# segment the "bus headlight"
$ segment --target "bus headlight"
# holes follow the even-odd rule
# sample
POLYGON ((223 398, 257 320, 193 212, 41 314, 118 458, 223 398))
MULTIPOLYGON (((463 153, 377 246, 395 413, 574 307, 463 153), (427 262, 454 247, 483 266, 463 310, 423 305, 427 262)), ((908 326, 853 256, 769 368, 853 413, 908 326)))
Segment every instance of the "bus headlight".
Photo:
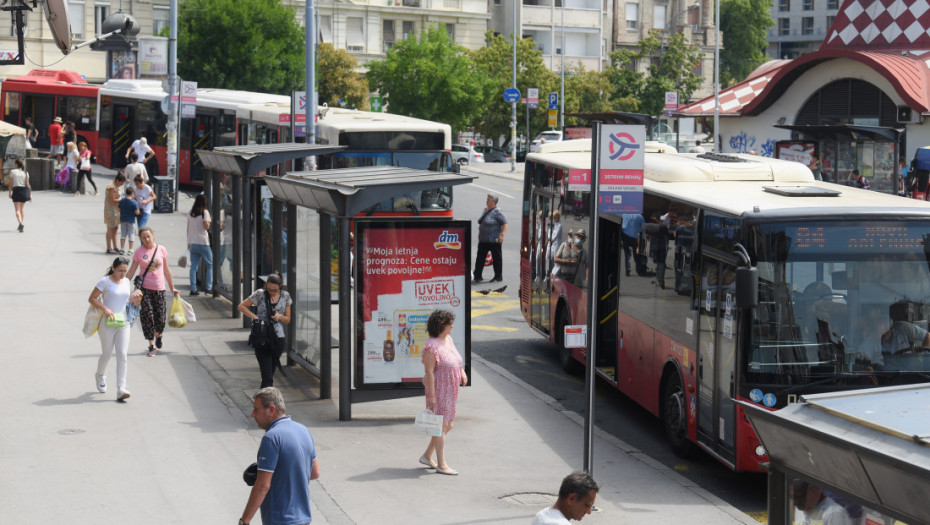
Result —
POLYGON ((758 457, 762 457, 766 456, 766 451, 764 447, 760 444, 755 447, 755 453, 758 457))

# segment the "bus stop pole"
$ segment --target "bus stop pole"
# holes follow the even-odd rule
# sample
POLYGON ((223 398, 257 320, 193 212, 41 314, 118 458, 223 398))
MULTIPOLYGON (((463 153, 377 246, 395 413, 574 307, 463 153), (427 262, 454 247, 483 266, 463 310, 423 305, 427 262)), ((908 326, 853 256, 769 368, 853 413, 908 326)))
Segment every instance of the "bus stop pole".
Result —
POLYGON ((588 335, 588 345, 586 353, 585 382, 584 451, 584 471, 593 477, 593 438, 595 371, 595 359, 596 347, 598 294, 596 288, 598 270, 595 249, 598 245, 598 203, 599 199, 598 186, 600 168, 598 142, 601 130, 601 122, 596 121, 592 123, 592 164, 590 197, 589 206, 589 221, 590 240, 587 251, 589 273, 586 285, 589 303, 586 323, 588 335))

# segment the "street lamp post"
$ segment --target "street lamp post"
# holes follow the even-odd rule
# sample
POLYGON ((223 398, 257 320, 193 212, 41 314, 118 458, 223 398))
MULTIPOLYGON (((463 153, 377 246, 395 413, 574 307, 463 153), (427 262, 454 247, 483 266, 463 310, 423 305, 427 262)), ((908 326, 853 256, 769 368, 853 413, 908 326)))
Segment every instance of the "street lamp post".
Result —
MULTIPOLYGON (((517 4, 518 0, 513 0, 513 32, 512 36, 513 42, 513 64, 512 88, 517 89, 516 76, 517 72, 517 4)), ((511 172, 515 172, 516 156, 516 108, 517 104, 515 100, 512 104, 511 135, 511 172)))

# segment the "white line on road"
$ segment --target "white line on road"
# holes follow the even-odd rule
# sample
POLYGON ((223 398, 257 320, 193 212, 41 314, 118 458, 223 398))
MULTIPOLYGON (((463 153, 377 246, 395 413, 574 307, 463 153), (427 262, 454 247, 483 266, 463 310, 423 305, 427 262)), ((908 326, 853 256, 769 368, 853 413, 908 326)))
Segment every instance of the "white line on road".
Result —
POLYGON ((484 189, 494 193, 494 194, 502 196, 510 199, 514 199, 515 197, 506 194, 499 191, 499 190, 487 187, 477 184, 473 183, 473 187, 476 187, 484 189))

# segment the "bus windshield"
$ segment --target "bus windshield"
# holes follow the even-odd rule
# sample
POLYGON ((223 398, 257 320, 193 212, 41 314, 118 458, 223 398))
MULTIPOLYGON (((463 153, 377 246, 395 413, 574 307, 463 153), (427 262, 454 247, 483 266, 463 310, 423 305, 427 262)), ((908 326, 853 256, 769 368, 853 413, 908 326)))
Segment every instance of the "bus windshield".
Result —
POLYGON ((825 386, 849 385, 859 387, 930 380, 930 335, 927 330, 930 317, 930 260, 926 241, 930 233, 928 222, 889 221, 833 222, 822 221, 817 223, 756 224, 751 231, 751 242, 759 274, 759 306, 754 309, 749 353, 743 364, 745 378, 751 383, 792 386, 821 384, 825 386))
POLYGON ((452 163, 450 153, 441 150, 436 151, 406 152, 391 151, 373 152, 343 152, 332 155, 332 166, 321 166, 327 168, 346 168, 380 166, 391 166, 442 172, 448 172, 452 163))

